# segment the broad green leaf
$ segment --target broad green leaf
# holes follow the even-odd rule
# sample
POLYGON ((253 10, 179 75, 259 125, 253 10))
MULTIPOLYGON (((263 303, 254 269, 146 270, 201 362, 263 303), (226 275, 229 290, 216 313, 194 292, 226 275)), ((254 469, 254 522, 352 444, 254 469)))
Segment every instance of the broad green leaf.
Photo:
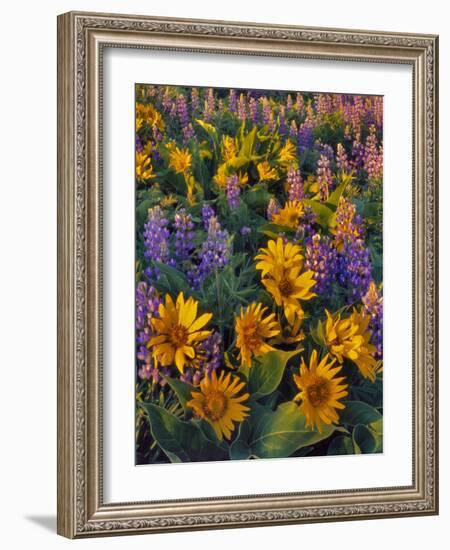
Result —
POLYGON ((340 413, 340 424, 347 424, 351 426, 355 426, 359 424, 366 425, 378 421, 382 416, 378 410, 371 406, 361 401, 347 401, 343 403, 346 407, 340 413))
POLYGON ((315 200, 309 199, 304 199, 303 202, 313 210, 317 217, 317 221, 321 226, 325 228, 329 227, 332 223, 332 217, 334 213, 332 209, 321 203, 315 200))
POLYGON ((346 436, 340 435, 331 441, 327 451, 327 455, 342 455, 355 454, 355 449, 351 438, 346 436))
POLYGON ((375 437, 371 430, 370 430, 364 425, 359 424, 354 427, 352 437, 354 442, 359 448, 363 454, 372 453, 376 451, 377 446, 377 442, 375 437))
POLYGON ((329 437, 334 432, 335 426, 323 426, 321 433, 306 427, 306 418, 300 413, 298 405, 291 401, 281 404, 275 412, 271 411, 266 411, 259 420, 250 438, 250 445, 253 455, 262 458, 279 458, 288 457, 297 450, 303 447, 314 444, 329 437))
POLYGON ((248 378, 249 382, 249 392, 253 399, 258 399, 263 396, 270 394, 276 390, 281 381, 287 362, 293 357, 301 352, 301 350, 296 350, 289 352, 279 350, 269 352, 256 360, 250 370, 248 378))
POLYGON ((340 198, 348 184, 354 179, 350 176, 344 174, 342 183, 339 184, 333 191, 330 195, 327 201, 327 204, 337 207, 339 203, 340 198))
POLYGON ((229 453, 230 459, 235 460, 244 460, 250 458, 251 454, 251 449, 247 442, 250 430, 248 421, 246 420, 239 425, 238 431, 236 436, 229 449, 229 453))
POLYGON ((191 395, 192 391, 195 389, 192 385, 181 380, 168 377, 164 377, 170 387, 175 393, 185 413, 192 412, 192 410, 187 406, 187 402, 192 398, 191 395))
POLYGON ((175 299, 179 293, 183 291, 185 298, 192 294, 192 290, 187 278, 184 274, 171 266, 158 262, 154 262, 156 266, 162 274, 166 277, 168 285, 169 285, 170 293, 175 299))
POLYGON ((147 414, 149 419, 151 432, 153 437, 168 457, 171 462, 185 462, 209 460, 223 460, 227 458, 227 454, 220 446, 215 444, 204 435, 197 424, 192 421, 186 422, 181 420, 163 408, 151 403, 138 403, 147 414))

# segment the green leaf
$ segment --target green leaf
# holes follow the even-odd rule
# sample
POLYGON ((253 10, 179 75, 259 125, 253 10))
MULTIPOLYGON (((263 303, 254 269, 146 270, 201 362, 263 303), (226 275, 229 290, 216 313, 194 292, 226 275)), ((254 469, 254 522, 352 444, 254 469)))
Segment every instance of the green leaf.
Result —
POLYGON ((373 433, 364 425, 359 424, 354 427, 352 437, 354 442, 359 448, 363 454, 372 453, 376 451, 377 445, 377 441, 373 433))
POLYGON ((327 451, 327 455, 342 455, 355 454, 355 451, 352 439, 346 436, 340 435, 331 441, 327 451))
POLYGON ((264 186, 256 185, 243 194, 243 199, 248 206, 252 209, 256 209, 265 208, 269 202, 272 195, 266 190, 264 186))
POLYGON ((239 157, 246 157, 249 161, 252 155, 255 143, 255 139, 257 127, 255 126, 242 140, 242 144, 239 153, 239 157))
POLYGON ((151 403, 138 403, 147 414, 149 419, 151 432, 153 437, 168 457, 171 462, 188 462, 210 460, 223 460, 227 458, 227 454, 220 446, 215 444, 204 435, 197 424, 192 421, 188 422, 182 421, 166 410, 158 406, 151 403))
POLYGON ((192 295, 192 290, 187 278, 183 273, 172 267, 168 265, 158 262, 154 262, 155 265, 159 270, 165 277, 167 281, 168 289, 173 297, 176 298, 179 293, 182 292, 184 293, 185 297, 192 295))
POLYGON ((327 201, 327 204, 337 207, 339 203, 340 198, 348 184, 351 182, 351 178, 347 177, 345 177, 343 182, 338 185, 330 195, 327 201))
POLYGON ((340 414, 340 424, 347 424, 351 426, 355 426, 359 424, 366 425, 378 421, 382 416, 378 410, 371 406, 361 401, 347 401, 343 403, 346 407, 340 414))
POLYGON ((192 398, 191 394, 194 389, 194 386, 181 380, 168 377, 164 377, 170 387, 175 393, 185 413, 192 412, 190 408, 187 406, 187 402, 192 398))
POLYGON ((250 430, 248 421, 243 421, 239 426, 238 431, 236 437, 230 446, 229 451, 229 455, 231 460, 245 460, 251 457, 251 449, 247 442, 249 435, 250 430))
POLYGON ((257 360, 250 369, 248 378, 249 382, 248 389, 253 399, 258 399, 263 396, 270 394, 276 390, 281 381, 287 362, 293 357, 303 350, 296 350, 289 352, 279 350, 269 352, 257 360))
POLYGON ((315 200, 309 199, 304 199, 303 202, 313 210, 317 217, 317 221, 322 227, 327 228, 333 223, 332 218, 334 213, 332 209, 321 203, 315 200))
POLYGON ((269 224, 265 224, 258 228, 258 232, 266 235, 271 238, 276 239, 279 237, 280 233, 285 234, 295 234, 295 230, 292 228, 287 226, 271 223, 267 223, 269 224))
POLYGON ((250 444, 253 455, 262 458, 279 458, 288 457, 297 450, 303 447, 314 444, 329 437, 334 432, 335 426, 324 426, 321 433, 306 427, 306 420, 304 416, 300 414, 299 407, 294 402, 290 401, 280 405, 275 412, 266 410, 258 419, 257 424, 252 434, 250 444))

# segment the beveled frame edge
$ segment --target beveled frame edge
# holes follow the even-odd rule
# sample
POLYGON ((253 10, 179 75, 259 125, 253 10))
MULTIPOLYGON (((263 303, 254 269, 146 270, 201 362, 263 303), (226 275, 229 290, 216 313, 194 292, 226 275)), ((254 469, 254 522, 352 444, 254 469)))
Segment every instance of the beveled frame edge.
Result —
POLYGON ((70 538, 100 535, 249 526, 434 514, 438 513, 438 410, 437 365, 438 312, 437 308, 438 198, 437 184, 438 36, 212 21, 71 12, 58 17, 58 523, 58 533, 70 538), (101 287, 101 230, 98 213, 101 206, 99 188, 99 105, 98 100, 99 54, 102 44, 113 44, 170 49, 316 57, 410 63, 414 68, 415 124, 414 140, 415 274, 415 435, 415 466, 413 487, 380 490, 334 491, 313 494, 226 498, 168 503, 133 503, 106 505, 102 504, 102 486, 100 461, 101 437, 99 390, 101 386, 99 323, 101 287))

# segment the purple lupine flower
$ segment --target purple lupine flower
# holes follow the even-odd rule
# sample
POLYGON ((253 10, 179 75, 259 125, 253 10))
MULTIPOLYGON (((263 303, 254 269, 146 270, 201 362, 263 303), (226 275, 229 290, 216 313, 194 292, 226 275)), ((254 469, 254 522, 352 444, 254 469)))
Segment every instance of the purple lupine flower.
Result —
POLYGON ((199 92, 197 88, 192 88, 191 93, 191 109, 192 115, 198 109, 200 100, 199 93, 199 92))
POLYGON ((237 109, 238 116, 239 120, 244 121, 246 120, 247 116, 247 102, 244 94, 242 92, 239 97, 239 99, 237 109))
POLYGON ((249 106, 250 118, 253 124, 257 124, 259 123, 259 119, 258 104, 255 98, 251 97, 249 101, 249 106))
POLYGON ((341 195, 336 213, 336 217, 335 240, 337 244, 337 248, 340 249, 345 241, 354 241, 363 236, 364 230, 362 218, 356 212, 356 206, 350 201, 341 195))
POLYGON ((366 248, 362 239, 346 240, 343 245, 342 249, 339 253, 338 258, 339 265, 336 271, 338 283, 347 290, 347 298, 348 304, 359 300, 367 293, 372 277, 372 266, 368 249, 366 248))
POLYGON ((136 134, 135 143, 135 145, 136 151, 141 152, 142 152, 143 148, 143 145, 141 140, 138 134, 136 134))
POLYGON ((292 120, 289 129, 289 135, 291 139, 297 141, 299 137, 299 132, 297 124, 295 120, 292 120))
POLYGON ((290 167, 287 174, 287 182, 289 186, 288 191, 288 196, 290 201, 301 201, 305 195, 304 191, 304 187, 301 175, 300 170, 293 167, 290 167))
POLYGON ((241 235, 244 236, 248 236, 251 232, 251 228, 247 226, 243 226, 240 230, 241 235))
POLYGON ((319 159, 317 163, 317 168, 316 172, 319 188, 320 201, 325 202, 328 198, 330 189, 332 185, 332 175, 330 167, 330 161, 328 157, 322 154, 319 159))
POLYGON ((276 129, 276 122, 275 117, 273 111, 270 114, 268 128, 271 133, 274 133, 276 129))
POLYGON ((229 98, 229 105, 228 107, 230 112, 235 113, 237 112, 237 95, 235 90, 234 89, 230 89, 229 98))
POLYGON ((314 290, 317 294, 322 295, 329 293, 331 289, 331 285, 335 280, 338 258, 336 249, 332 245, 327 237, 321 238, 321 235, 317 233, 307 240, 305 254, 305 268, 314 272, 314 278, 316 282, 314 290))
POLYGON ((354 140, 352 147, 352 154, 351 165, 355 170, 359 170, 363 167, 364 163, 365 148, 363 144, 358 140, 354 140))
MULTIPOLYGON (((159 142, 163 140, 163 136, 164 137, 162 133, 156 125, 155 124, 152 128, 153 140, 154 138, 155 142, 159 142)), ((156 149, 155 150, 156 152, 156 149)))
POLYGON ((316 140, 314 144, 314 148, 319 154, 324 156, 331 162, 334 158, 334 153, 333 149, 329 144, 325 144, 320 141, 321 140, 316 140))
POLYGON ((206 240, 202 245, 200 253, 200 262, 196 279, 198 283, 202 281, 211 273, 217 269, 221 269, 229 262, 231 251, 228 232, 222 229, 216 217, 211 217, 209 221, 208 236, 206 240))
POLYGON ((295 108, 298 113, 301 114, 304 112, 304 100, 302 95, 298 93, 297 93, 296 97, 296 101, 295 108))
POLYGON ((304 210, 302 215, 297 229, 293 240, 297 243, 308 239, 312 237, 315 232, 315 228, 317 220, 317 216, 311 208, 308 205, 304 210))
POLYGON ((172 118, 176 118, 177 114, 177 103, 174 101, 172 104, 169 115, 172 118))
POLYGON ((199 362, 198 369, 194 369, 190 372, 186 372, 185 379, 194 385, 197 386, 205 376, 211 376, 212 372, 221 366, 221 354, 222 338, 219 332, 213 331, 211 335, 200 344, 198 349, 199 357, 199 362))
POLYGON ((169 88, 166 88, 163 95, 162 100, 162 105, 165 112, 169 112, 171 111, 173 106, 173 102, 169 91, 169 88))
POLYGON ((272 113, 272 109, 269 101, 267 97, 263 97, 261 101, 262 101, 262 114, 263 122, 265 125, 269 125, 272 113))
POLYGON ((230 209, 232 210, 238 208, 240 203, 240 193, 239 180, 237 174, 232 175, 227 177, 226 192, 227 201, 230 209))
POLYGON ((196 138, 196 136, 194 128, 192 124, 193 123, 187 123, 189 124, 182 128, 183 138, 184 143, 186 143, 190 140, 196 138))
POLYGON ((363 165, 364 169, 367 173, 369 178, 376 179, 381 178, 383 174, 383 152, 382 147, 378 147, 376 135, 376 130, 374 124, 369 128, 369 132, 364 149, 363 165))
POLYGON ((291 94, 288 94, 286 101, 286 106, 287 110, 292 110, 293 106, 293 102, 291 94))
POLYGON ((314 140, 313 133, 313 127, 303 124, 298 131, 298 141, 300 152, 301 153, 312 148, 314 140))
POLYGON ((142 379, 149 379, 153 377, 155 368, 152 364, 152 356, 151 352, 146 346, 152 335, 152 328, 151 319, 155 317, 159 317, 159 306, 162 301, 158 296, 154 287, 148 286, 146 282, 140 281, 136 288, 136 341, 137 351, 136 355, 138 371, 138 376, 142 379))
POLYGON ((193 237, 193 231, 194 225, 191 214, 187 214, 185 209, 183 207, 175 214, 174 225, 176 229, 175 234, 175 253, 181 260, 185 260, 189 258, 191 252, 194 248, 193 237))
POLYGON ((183 94, 179 94, 177 98, 176 105, 178 115, 181 125, 183 128, 187 126, 189 122, 189 119, 188 108, 185 96, 183 94))
POLYGON ((270 222, 275 214, 276 215, 280 211, 280 207, 275 198, 271 198, 269 201, 267 209, 267 218, 270 222))
POLYGON ((346 151, 344 147, 341 143, 337 143, 336 160, 336 164, 337 166, 341 171, 348 172, 350 171, 350 163, 349 163, 346 151))
POLYGON ((376 357, 378 359, 382 358, 382 348, 383 340, 382 336, 383 328, 383 296, 377 289, 375 283, 372 281, 366 294, 361 298, 364 305, 364 312, 371 316, 371 320, 368 327, 371 329, 372 333, 371 341, 377 348, 376 357))
POLYGON ((315 96, 315 100, 316 112, 320 115, 325 115, 329 114, 333 112, 333 106, 332 95, 320 93, 315 96))
POLYGON ((216 215, 214 210, 213 207, 205 203, 202 207, 201 214, 203 225, 205 230, 208 231, 209 227, 209 223, 210 219, 216 215))
POLYGON ((207 92, 207 95, 204 104, 204 110, 203 117, 205 122, 209 122, 211 121, 214 114, 215 108, 215 101, 214 92, 213 88, 209 88, 207 92))
MULTIPOLYGON (((159 206, 156 206, 148 210, 148 220, 144 226, 144 258, 162 263, 168 263, 169 257, 169 231, 167 227, 168 222, 159 206)), ((158 277, 158 270, 149 267, 146 271, 146 275, 151 279, 158 277)))

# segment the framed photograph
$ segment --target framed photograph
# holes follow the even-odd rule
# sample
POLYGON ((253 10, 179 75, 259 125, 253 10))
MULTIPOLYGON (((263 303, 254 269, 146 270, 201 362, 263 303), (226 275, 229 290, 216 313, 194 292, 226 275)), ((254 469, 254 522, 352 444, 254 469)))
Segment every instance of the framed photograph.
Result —
POLYGON ((58 17, 58 533, 71 538, 108 535, 435 514, 438 510, 437 325, 437 160, 438 40, 437 36, 70 12, 58 17))

